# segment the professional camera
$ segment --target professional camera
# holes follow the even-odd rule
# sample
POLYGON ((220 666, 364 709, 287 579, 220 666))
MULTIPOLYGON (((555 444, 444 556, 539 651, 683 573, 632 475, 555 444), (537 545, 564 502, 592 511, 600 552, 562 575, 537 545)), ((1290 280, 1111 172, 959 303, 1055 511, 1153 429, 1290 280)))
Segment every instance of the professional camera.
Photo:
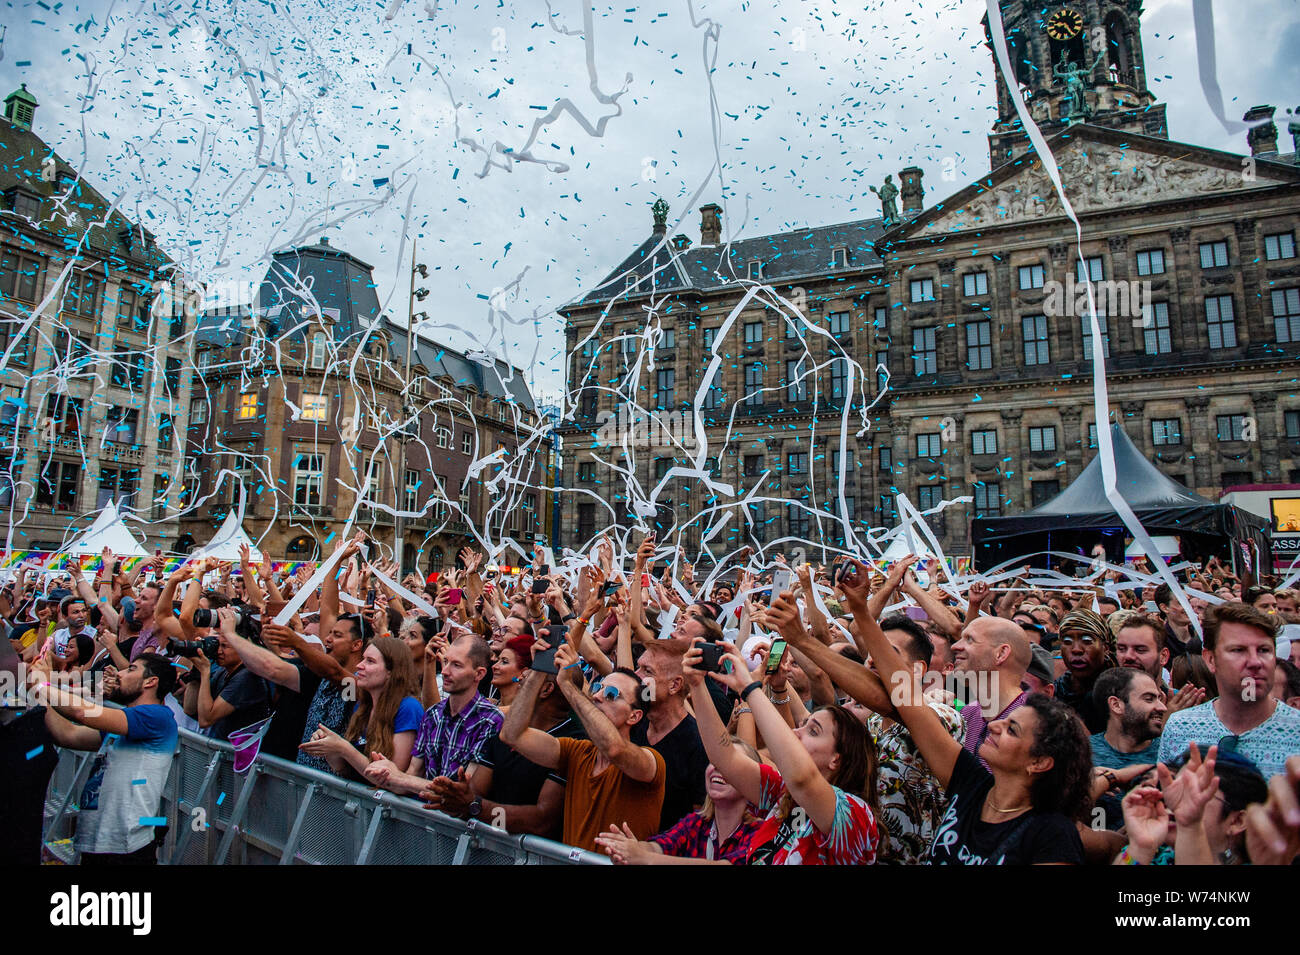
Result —
MULTIPOLYGON (((193 618, 193 625, 197 628, 219 628, 219 622, 216 609, 209 609, 199 608, 194 611, 193 618)), ((232 608, 235 614, 235 627, 237 631, 245 619, 243 613, 238 609, 232 608)))
MULTIPOLYGON (((207 637, 200 640, 188 641, 170 640, 168 644, 169 649, 180 656, 188 658, 195 658, 200 650, 207 659, 215 660, 219 647, 219 637, 207 637)), ((208 612, 200 610, 195 614, 208 612)))

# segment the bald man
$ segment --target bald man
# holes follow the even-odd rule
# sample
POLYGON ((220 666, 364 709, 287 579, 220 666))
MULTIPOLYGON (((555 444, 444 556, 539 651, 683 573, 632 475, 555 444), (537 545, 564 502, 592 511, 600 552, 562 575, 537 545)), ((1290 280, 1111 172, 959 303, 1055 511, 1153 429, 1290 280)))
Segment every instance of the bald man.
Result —
POLYGON ((962 630, 960 639, 952 646, 954 672, 959 687, 966 686, 966 705, 960 710, 965 728, 963 747, 978 758, 979 748, 987 737, 989 723, 1002 719, 1024 704, 1028 694, 1021 685, 1031 660, 1031 646, 1020 626, 1004 618, 985 616, 972 621, 962 630))

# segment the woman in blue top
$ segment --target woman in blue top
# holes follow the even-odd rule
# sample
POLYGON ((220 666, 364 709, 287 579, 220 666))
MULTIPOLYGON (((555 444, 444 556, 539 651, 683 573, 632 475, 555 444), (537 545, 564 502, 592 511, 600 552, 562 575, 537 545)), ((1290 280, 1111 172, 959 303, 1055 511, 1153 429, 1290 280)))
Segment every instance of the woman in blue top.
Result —
POLYGON ((324 757, 336 773, 361 781, 374 753, 390 758, 403 772, 409 765, 416 735, 424 710, 416 696, 417 684, 411 652, 403 640, 391 637, 379 637, 369 644, 355 670, 358 700, 344 737, 321 724, 308 742, 301 744, 300 749, 312 755, 324 757))

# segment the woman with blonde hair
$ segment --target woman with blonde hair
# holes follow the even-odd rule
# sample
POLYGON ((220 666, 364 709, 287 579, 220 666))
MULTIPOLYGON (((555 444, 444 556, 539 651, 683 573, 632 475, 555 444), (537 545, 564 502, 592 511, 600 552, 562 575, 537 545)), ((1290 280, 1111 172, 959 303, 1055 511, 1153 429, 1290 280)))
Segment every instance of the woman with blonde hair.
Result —
MULTIPOLYGON (((615 864, 628 865, 701 864, 745 864, 753 847, 753 838, 762 821, 746 798, 710 764, 705 769, 706 798, 701 809, 684 817, 670 829, 653 836, 646 842, 638 841, 625 823, 621 830, 614 826, 596 838, 597 845, 610 855, 615 864)), ((757 764, 761 760, 752 745, 734 735, 731 743, 757 764)))
POLYGON ((299 745, 303 752, 325 758, 335 773, 361 781, 366 766, 380 756, 390 759, 403 771, 409 766, 417 732, 425 711, 415 694, 418 687, 411 651, 403 640, 393 637, 379 637, 370 642, 355 670, 358 701, 344 735, 339 735, 321 724, 308 742, 299 745))

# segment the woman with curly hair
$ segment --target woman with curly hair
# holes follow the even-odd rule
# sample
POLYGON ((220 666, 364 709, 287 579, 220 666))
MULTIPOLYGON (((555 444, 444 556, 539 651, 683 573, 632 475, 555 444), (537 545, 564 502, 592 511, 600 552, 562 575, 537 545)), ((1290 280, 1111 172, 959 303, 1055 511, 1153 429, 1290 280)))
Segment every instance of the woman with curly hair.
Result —
POLYGON ((1075 822, 1084 818, 1090 806, 1091 753, 1086 728, 1070 708, 1041 694, 1030 695, 1019 709, 989 724, 988 736, 974 755, 955 740, 926 702, 921 682, 902 655, 892 646, 868 608, 869 571, 857 561, 840 583, 883 686, 894 688, 890 697, 926 763, 949 797, 949 805, 937 829, 931 851, 930 864, 1083 864, 1085 852, 1075 822))

